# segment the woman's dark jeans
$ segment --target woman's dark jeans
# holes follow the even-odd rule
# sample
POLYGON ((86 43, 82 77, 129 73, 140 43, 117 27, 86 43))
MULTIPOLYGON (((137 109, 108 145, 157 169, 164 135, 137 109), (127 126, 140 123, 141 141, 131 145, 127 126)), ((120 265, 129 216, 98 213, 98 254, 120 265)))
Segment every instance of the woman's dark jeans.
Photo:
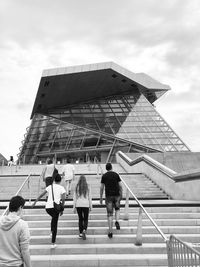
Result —
POLYGON ((51 221, 51 225, 52 239, 52 243, 55 243, 56 242, 57 228, 58 223, 59 213, 56 212, 54 208, 47 208, 46 211, 52 218, 51 221))
POLYGON ((88 222, 89 208, 85 207, 77 207, 77 209, 76 207, 79 219, 79 232, 81 233, 84 231, 82 230, 87 230, 88 222))

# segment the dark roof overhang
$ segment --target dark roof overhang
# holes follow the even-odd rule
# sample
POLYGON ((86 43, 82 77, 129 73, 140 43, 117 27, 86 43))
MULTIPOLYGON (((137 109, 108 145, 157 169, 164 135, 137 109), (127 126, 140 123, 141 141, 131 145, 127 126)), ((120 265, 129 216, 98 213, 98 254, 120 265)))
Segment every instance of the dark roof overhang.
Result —
POLYGON ((91 101, 95 99, 112 96, 113 95, 122 95, 124 94, 138 91, 146 96, 147 99, 152 103, 167 91, 171 88, 170 87, 155 80, 146 74, 140 73, 134 73, 112 62, 105 62, 107 63, 102 63, 83 65, 71 67, 44 70, 42 76, 39 86, 32 112, 31 118, 37 113, 48 115, 54 110, 61 109, 64 107, 68 107, 76 105, 76 104, 91 101))

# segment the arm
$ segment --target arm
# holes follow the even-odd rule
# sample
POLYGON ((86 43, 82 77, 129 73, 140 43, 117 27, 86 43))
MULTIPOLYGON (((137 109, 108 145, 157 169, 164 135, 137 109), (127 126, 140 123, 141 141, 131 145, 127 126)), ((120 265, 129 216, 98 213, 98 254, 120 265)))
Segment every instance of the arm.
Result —
POLYGON ((66 193, 63 193, 61 196, 61 200, 63 207, 65 203, 65 201, 66 193))
POLYGON ((89 206, 90 212, 92 209, 92 202, 91 189, 91 185, 89 188, 89 206))
POLYGON ((122 199, 123 193, 122 182, 117 183, 119 184, 119 187, 120 199, 122 199))
POLYGON ((33 208, 35 206, 37 201, 41 199, 47 192, 46 190, 42 192, 37 198, 32 205, 33 208))
MULTIPOLYGON (((64 208, 65 201, 66 193, 63 193, 61 196, 61 200, 63 208, 64 208)), ((60 211, 60 216, 63 215, 63 210, 61 213, 60 211)))
POLYGON ((101 182, 100 191, 100 203, 102 206, 102 199, 105 185, 102 183, 101 182))
POLYGON ((26 267, 31 267, 31 264, 30 253, 28 249, 24 250, 22 250, 21 254, 22 252, 22 257, 26 267))
MULTIPOLYGON (((75 178, 75 168, 73 168, 73 181, 75 178)), ((73 167, 74 167, 74 166, 73 165, 73 167)))
POLYGON ((22 226, 22 228, 19 239, 19 242, 21 253, 22 258, 25 265, 25 267, 31 267, 31 262, 29 249, 30 235, 29 229, 27 223, 24 222, 22 226))
POLYGON ((75 214, 76 210, 76 200, 77 202, 76 192, 74 192, 73 199, 73 211, 75 214))

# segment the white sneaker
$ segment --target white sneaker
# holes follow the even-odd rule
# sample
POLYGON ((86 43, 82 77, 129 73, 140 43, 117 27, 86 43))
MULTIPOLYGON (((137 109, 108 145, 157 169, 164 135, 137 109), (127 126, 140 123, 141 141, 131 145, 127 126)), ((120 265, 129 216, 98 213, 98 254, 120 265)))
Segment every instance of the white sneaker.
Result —
POLYGON ((51 246, 52 249, 55 249, 57 246, 54 242, 51 246))
POLYGON ((83 235, 81 232, 78 237, 81 239, 82 239, 83 235))

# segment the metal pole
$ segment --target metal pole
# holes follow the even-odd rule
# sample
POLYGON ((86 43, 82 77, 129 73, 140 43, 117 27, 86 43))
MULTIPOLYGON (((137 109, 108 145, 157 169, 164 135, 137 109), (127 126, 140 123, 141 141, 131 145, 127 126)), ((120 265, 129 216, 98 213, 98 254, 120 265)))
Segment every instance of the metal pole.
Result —
POLYGON ((172 267, 173 266, 172 255, 171 241, 169 240, 167 241, 166 242, 167 253, 168 259, 168 267, 172 267))
POLYGON ((140 206, 139 211, 138 222, 136 236, 136 240, 135 245, 137 246, 141 246, 142 244, 142 209, 140 206))
POLYGON ((29 195, 29 204, 31 204, 31 190, 30 177, 32 176, 29 176, 28 181, 29 195))
POLYGON ((129 191, 127 188, 126 193, 126 198, 125 207, 124 216, 124 220, 129 220, 129 191))

